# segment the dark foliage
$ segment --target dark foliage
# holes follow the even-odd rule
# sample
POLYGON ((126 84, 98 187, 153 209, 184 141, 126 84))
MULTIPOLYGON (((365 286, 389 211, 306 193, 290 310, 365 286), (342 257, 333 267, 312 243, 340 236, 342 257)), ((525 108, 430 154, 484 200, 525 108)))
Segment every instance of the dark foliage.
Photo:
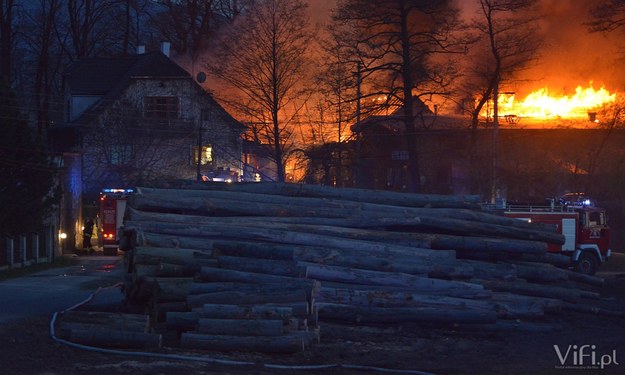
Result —
POLYGON ((49 157, 44 148, 34 140, 33 133, 20 113, 15 96, 3 81, 0 85, 0 126, 2 134, 0 138, 0 180, 0 225, 1 232, 9 234, 21 233, 25 231, 36 230, 41 227, 48 216, 56 199, 53 187, 55 186, 55 172, 49 157))

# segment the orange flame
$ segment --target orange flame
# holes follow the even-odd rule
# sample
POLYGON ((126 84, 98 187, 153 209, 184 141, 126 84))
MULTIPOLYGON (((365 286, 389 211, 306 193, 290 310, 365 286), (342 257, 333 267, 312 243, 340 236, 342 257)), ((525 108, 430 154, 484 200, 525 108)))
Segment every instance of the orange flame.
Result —
POLYGON ((592 82, 589 87, 585 88, 578 86, 575 90, 575 94, 568 96, 558 96, 549 92, 548 88, 543 88, 530 93, 523 101, 517 101, 514 94, 501 94, 499 98, 499 116, 506 117, 512 116, 545 120, 561 118, 572 119, 577 119, 588 118, 589 113, 595 111, 604 106, 615 102, 617 98, 616 94, 611 93, 603 86, 597 90, 592 87, 592 82))

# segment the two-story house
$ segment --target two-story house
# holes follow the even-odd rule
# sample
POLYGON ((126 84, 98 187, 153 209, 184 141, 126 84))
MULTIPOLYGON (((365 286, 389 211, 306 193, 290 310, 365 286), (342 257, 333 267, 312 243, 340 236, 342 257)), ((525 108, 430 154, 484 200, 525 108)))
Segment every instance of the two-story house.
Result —
POLYGON ((243 172, 249 169, 243 165, 242 135, 244 126, 227 113, 189 73, 169 58, 169 44, 163 43, 160 51, 147 52, 141 47, 136 55, 123 58, 89 58, 81 60, 68 67, 64 76, 64 122, 53 127, 52 142, 55 149, 63 154, 65 170, 61 225, 68 234, 68 248, 73 248, 71 239, 76 238, 75 244, 79 244, 83 215, 81 206, 95 201, 102 188, 125 188, 159 183, 174 180, 193 180, 205 176, 234 181, 244 178, 243 172))

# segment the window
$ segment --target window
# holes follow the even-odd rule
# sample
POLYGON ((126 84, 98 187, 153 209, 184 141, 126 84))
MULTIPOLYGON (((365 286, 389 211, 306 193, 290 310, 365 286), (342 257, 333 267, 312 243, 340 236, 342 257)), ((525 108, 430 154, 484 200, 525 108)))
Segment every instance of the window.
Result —
MULTIPOLYGON (((212 163, 213 159, 212 150, 212 146, 208 145, 209 146, 202 146, 202 151, 200 157, 200 161, 201 165, 207 165, 212 163)), ((198 157, 198 147, 194 145, 193 150, 193 154, 192 163, 193 165, 197 165, 198 157)))
POLYGON ((132 145, 123 145, 119 144, 117 145, 112 145, 111 148, 110 162, 114 165, 121 165, 125 164, 129 162, 132 156, 132 145))
POLYGON ((179 116, 179 97, 154 96, 156 97, 144 97, 144 117, 148 118, 163 119, 177 119, 179 116))

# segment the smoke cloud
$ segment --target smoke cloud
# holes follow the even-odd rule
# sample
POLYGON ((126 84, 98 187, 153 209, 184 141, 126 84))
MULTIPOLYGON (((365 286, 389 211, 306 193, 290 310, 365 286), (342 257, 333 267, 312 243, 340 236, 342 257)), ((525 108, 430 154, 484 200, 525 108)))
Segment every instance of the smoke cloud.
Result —
POLYGON ((540 9, 545 17, 541 21, 541 30, 544 43, 537 65, 523 74, 529 81, 524 88, 533 89, 547 86, 551 92, 565 94, 572 93, 578 85, 585 87, 592 81, 595 88, 603 86, 612 91, 623 91, 623 86, 625 82, 621 67, 623 56, 617 42, 617 33, 607 33, 590 32, 586 23, 589 19, 589 10, 595 2, 582 0, 540 0, 540 9))

